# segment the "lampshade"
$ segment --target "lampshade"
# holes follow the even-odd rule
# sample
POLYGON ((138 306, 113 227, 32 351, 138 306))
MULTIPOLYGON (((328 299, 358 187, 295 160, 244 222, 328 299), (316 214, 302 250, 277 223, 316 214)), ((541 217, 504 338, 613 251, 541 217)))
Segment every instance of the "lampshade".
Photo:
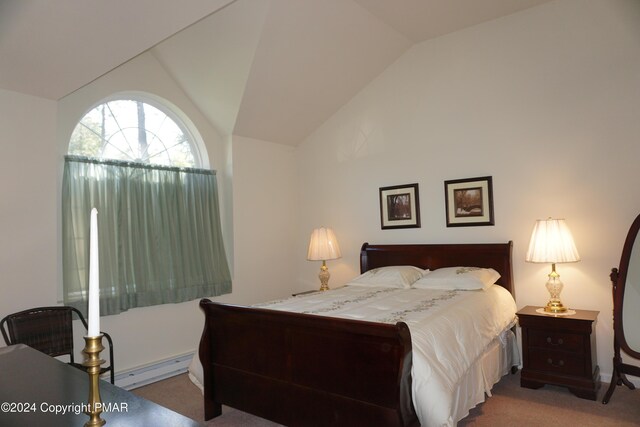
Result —
POLYGON ((336 237, 332 229, 323 227, 314 229, 311 235, 308 250, 307 259, 313 261, 323 260, 322 261, 340 258, 341 254, 336 237))
POLYGON ((577 250, 571 233, 564 219, 549 219, 545 220, 537 220, 532 233, 526 257, 526 262, 543 263, 557 263, 576 262, 581 260, 577 250))

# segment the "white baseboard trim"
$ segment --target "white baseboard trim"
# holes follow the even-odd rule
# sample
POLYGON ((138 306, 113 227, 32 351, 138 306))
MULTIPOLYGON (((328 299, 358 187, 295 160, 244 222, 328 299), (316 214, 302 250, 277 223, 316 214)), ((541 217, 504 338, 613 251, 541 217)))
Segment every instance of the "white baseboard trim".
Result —
POLYGON ((174 376, 181 374, 186 372, 195 352, 190 352, 179 356, 169 358, 164 360, 125 371, 115 375, 115 385, 128 390, 134 389, 146 385, 174 376))

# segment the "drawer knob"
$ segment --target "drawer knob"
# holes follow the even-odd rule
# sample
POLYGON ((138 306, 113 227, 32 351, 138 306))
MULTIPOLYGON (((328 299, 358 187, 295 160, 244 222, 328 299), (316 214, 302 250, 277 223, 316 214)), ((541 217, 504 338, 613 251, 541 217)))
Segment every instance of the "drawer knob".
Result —
POLYGON ((551 358, 548 358, 547 361, 548 364, 554 367, 558 367, 556 368, 563 367, 564 365, 564 361, 562 360, 560 360, 556 365, 551 358))
POLYGON ((548 344, 555 346, 563 345, 563 339, 561 338, 558 339, 557 342, 554 343, 551 337, 547 337, 546 341, 547 341, 548 344))

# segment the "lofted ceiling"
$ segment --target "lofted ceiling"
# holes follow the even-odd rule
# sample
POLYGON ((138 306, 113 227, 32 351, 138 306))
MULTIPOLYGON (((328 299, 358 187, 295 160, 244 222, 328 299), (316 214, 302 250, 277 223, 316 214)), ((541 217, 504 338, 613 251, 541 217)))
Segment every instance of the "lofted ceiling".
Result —
POLYGON ((61 99, 143 52, 151 52, 219 132, 293 145, 300 142, 414 44, 544 3, 551 0, 192 0, 177 3, 173 0, 108 0, 0 0, 0 88, 55 100, 61 99))

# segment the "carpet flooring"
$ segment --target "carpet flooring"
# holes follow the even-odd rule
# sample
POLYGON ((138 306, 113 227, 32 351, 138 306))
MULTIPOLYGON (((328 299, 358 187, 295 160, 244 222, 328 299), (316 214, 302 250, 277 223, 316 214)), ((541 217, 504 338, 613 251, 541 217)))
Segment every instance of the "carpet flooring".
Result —
MULTIPOLYGON (((562 387, 546 386, 537 390, 521 388, 519 384, 520 376, 516 374, 505 376, 493 389, 492 396, 472 410, 468 416, 458 423, 458 427, 474 426, 501 427, 532 427, 554 425, 560 425, 570 427, 623 427, 640 426, 640 390, 630 390, 623 386, 618 387, 608 405, 602 405, 601 398, 609 384, 602 384, 597 402, 578 398, 562 387)), ((225 427, 229 426, 256 427, 274 427, 279 425, 228 407, 223 407, 223 415, 204 423, 202 396, 199 389, 184 374, 133 390, 134 393, 200 422, 205 426, 225 427)))

